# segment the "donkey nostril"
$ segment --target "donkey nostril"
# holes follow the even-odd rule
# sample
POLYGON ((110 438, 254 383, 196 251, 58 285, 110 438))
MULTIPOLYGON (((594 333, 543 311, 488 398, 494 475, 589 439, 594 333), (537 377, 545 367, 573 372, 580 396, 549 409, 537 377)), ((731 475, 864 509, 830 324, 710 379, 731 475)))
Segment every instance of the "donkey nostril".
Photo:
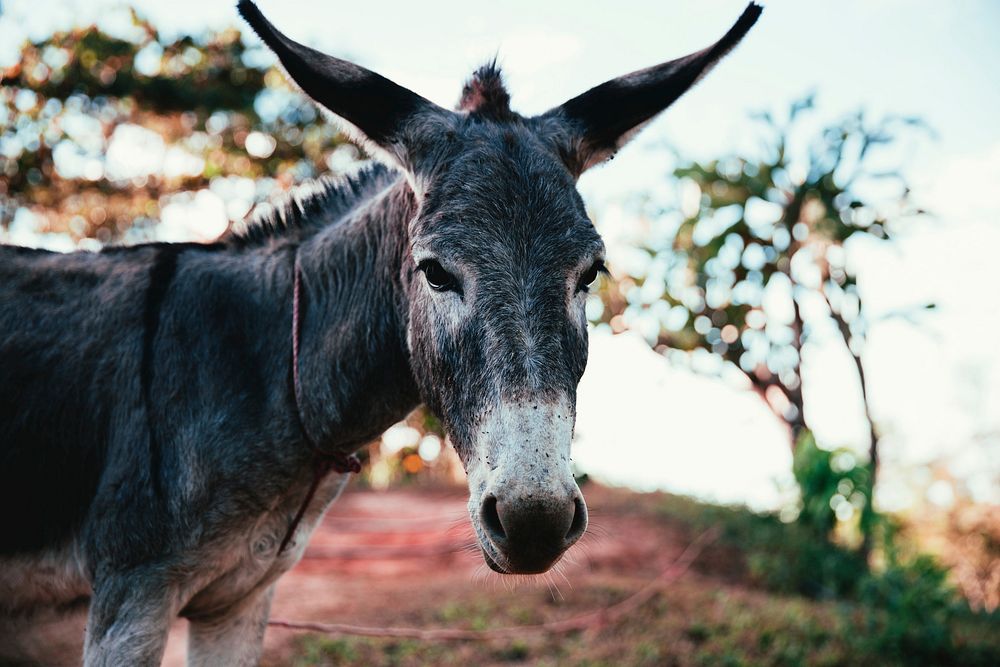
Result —
POLYGON ((565 537, 566 542, 570 544, 574 543, 582 536, 586 529, 588 521, 587 516, 587 508, 582 498, 578 497, 574 499, 575 509, 573 520, 565 537))
POLYGON ((497 500, 495 496, 489 495, 483 501, 481 509, 481 518, 483 526, 491 538, 496 542, 505 541, 507 536, 499 516, 497 508, 497 500))

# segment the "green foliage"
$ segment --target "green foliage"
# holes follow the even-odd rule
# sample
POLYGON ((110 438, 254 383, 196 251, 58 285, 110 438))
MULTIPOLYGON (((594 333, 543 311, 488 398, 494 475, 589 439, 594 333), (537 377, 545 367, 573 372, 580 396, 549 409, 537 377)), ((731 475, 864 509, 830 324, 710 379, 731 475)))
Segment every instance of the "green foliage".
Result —
POLYGON ((857 525, 862 536, 871 530, 874 515, 871 509, 871 477, 869 465, 858 465, 852 452, 845 449, 827 451, 818 447, 811 431, 803 429, 796 444, 793 463, 793 472, 801 493, 801 500, 798 522, 815 535, 817 539, 829 541, 834 530, 840 524, 846 524, 854 517, 861 516, 857 525))
POLYGON ((710 355, 743 371, 756 391, 790 427, 795 450, 794 473, 802 495, 795 522, 787 525, 772 517, 732 515, 720 517, 730 539, 739 542, 751 579, 771 590, 820 598, 856 596, 859 582, 869 575, 867 564, 877 520, 871 501, 878 461, 878 433, 868 410, 868 392, 861 352, 870 324, 847 259, 848 243, 862 236, 874 241, 889 239, 891 230, 919 211, 910 206, 908 186, 880 150, 897 143, 921 122, 893 115, 872 122, 862 111, 842 118, 805 138, 814 101, 810 97, 793 103, 782 121, 767 113, 759 113, 761 148, 750 154, 735 154, 708 161, 681 163, 671 175, 681 183, 679 203, 654 207, 649 213, 667 230, 647 246, 648 266, 602 289, 602 318, 655 331, 654 345, 710 355), (804 419, 802 360, 804 346, 833 335, 853 358, 870 427, 869 461, 863 466, 849 450, 828 451, 818 446, 804 419))
POLYGON ((953 592, 946 582, 947 572, 928 555, 919 555, 908 561, 901 561, 894 547, 887 549, 889 559, 884 571, 867 576, 862 582, 858 596, 865 610, 865 630, 862 645, 874 651, 910 664, 926 664, 942 661, 952 651, 951 626, 957 603, 953 592))
POLYGON ((246 66, 243 61, 246 50, 236 30, 229 30, 202 42, 189 35, 170 42, 161 41, 154 27, 133 12, 133 22, 138 31, 135 39, 127 40, 110 35, 93 26, 53 35, 50 39, 27 45, 22 50, 19 64, 5 75, 5 85, 32 90, 45 99, 65 99, 76 94, 105 99, 129 98, 138 109, 160 113, 174 111, 190 111, 205 117, 218 110, 251 112, 256 94, 264 87, 264 69, 246 66), (135 66, 136 55, 144 49, 149 49, 150 57, 159 57, 159 66, 151 65, 142 71, 135 66))
POLYGON ((509 662, 522 663, 530 657, 530 649, 527 643, 521 640, 512 640, 509 644, 496 651, 495 655, 500 661, 509 662))
MULTIPOLYGON (((851 597, 868 573, 866 561, 857 551, 831 539, 833 515, 829 511, 829 495, 824 503, 827 512, 817 510, 813 515, 803 509, 793 521, 787 521, 772 513, 757 513, 745 508, 701 504, 684 498, 669 496, 660 507, 660 514, 671 521, 680 521, 699 531, 714 527, 722 531, 720 542, 738 551, 739 563, 726 562, 726 567, 745 576, 756 585, 775 592, 824 599, 851 597)), ((829 453, 817 449, 806 441, 804 449, 819 453, 812 458, 829 461, 829 453)), ((810 475, 821 477, 815 469, 821 467, 809 465, 810 475)))
POLYGON ((765 588, 776 592, 803 595, 811 598, 832 599, 851 594, 866 571, 864 561, 854 551, 817 539, 811 532, 795 527, 785 531, 784 539, 778 544, 757 540, 753 551, 747 554, 747 560, 752 579, 765 588))
POLYGON ((846 262, 845 242, 859 235, 885 240, 893 225, 914 212, 908 201, 908 189, 895 169, 886 170, 879 149, 894 144, 920 122, 909 118, 887 117, 873 122, 860 112, 828 125, 803 144, 813 100, 809 98, 792 104, 783 122, 767 113, 759 114, 761 149, 751 154, 735 154, 702 162, 680 163, 671 176, 680 182, 678 202, 651 203, 646 212, 659 230, 645 249, 648 265, 602 290, 601 320, 640 328, 657 347, 706 352, 742 369, 754 386, 796 433, 804 427, 801 382, 801 352, 809 337, 834 331, 857 359, 867 329, 855 278, 846 262), (872 184, 894 184, 887 196, 871 196, 872 184))
POLYGON ((291 89, 260 49, 246 46, 237 30, 165 40, 149 22, 132 13, 132 30, 124 37, 110 35, 97 26, 80 27, 22 46, 19 62, 0 74, 0 225, 8 226, 19 213, 29 211, 41 221, 36 231, 65 234, 74 242, 90 237, 104 243, 125 238, 132 241, 148 239, 164 208, 196 191, 209 189, 226 201, 229 220, 241 219, 251 204, 267 196, 272 188, 283 188, 327 169, 330 155, 343 142, 338 129, 318 115, 313 105, 291 89), (141 168, 108 158, 115 141, 126 147, 128 131, 160 146, 133 148, 125 162, 144 152, 141 168), (163 156, 162 165, 147 164, 157 152, 163 156))
MULTIPOLYGON (((871 571, 856 549, 845 548, 816 533, 821 529, 828 535, 829 518, 782 522, 775 515, 754 513, 744 508, 705 505, 682 497, 666 496, 659 506, 659 514, 670 523, 681 522, 696 532, 714 526, 722 529, 717 556, 708 558, 708 571, 730 576, 741 572, 748 582, 774 593, 837 601, 837 624, 814 624, 807 615, 793 613, 771 630, 758 614, 753 617, 752 624, 760 652, 755 659, 744 643, 738 653, 749 664, 843 664, 848 655, 865 658, 863 664, 923 665, 928 664, 991 665, 1000 657, 1000 648, 991 637, 999 636, 1000 616, 973 613, 959 600, 947 580, 947 571, 927 555, 905 555, 904 540, 891 518, 879 517, 872 524, 885 564, 871 571)), ((724 625, 695 621, 685 630, 689 640, 713 649, 705 652, 706 665, 726 657, 719 633, 731 634, 740 621, 737 611, 729 610, 724 625)), ((830 454, 817 449, 808 468, 811 479, 820 480, 826 475, 817 461, 830 460, 830 454)))
POLYGON ((865 562, 856 551, 834 543, 807 523, 799 520, 786 522, 774 514, 753 512, 745 508, 707 505, 677 497, 669 497, 660 507, 661 516, 671 521, 680 521, 698 531, 714 527, 722 531, 720 543, 733 551, 732 557, 724 559, 721 574, 739 574, 755 585, 770 591, 822 599, 829 599, 852 595, 859 581, 867 572, 865 562))
POLYGON ((996 632, 1000 626, 998 614, 974 614, 948 581, 948 570, 927 554, 910 553, 896 523, 889 519, 880 519, 877 525, 884 563, 861 581, 857 596, 862 605, 864 631, 858 642, 860 647, 906 664, 942 664, 957 660, 965 665, 996 664, 998 652, 983 642, 985 633, 996 632), (979 625, 982 629, 963 638, 955 629, 979 625))
POLYGON ((353 641, 346 639, 333 639, 316 636, 307 636, 298 642, 300 655, 296 662, 299 667, 304 667, 308 665, 349 665, 356 664, 357 658, 357 650, 353 641))

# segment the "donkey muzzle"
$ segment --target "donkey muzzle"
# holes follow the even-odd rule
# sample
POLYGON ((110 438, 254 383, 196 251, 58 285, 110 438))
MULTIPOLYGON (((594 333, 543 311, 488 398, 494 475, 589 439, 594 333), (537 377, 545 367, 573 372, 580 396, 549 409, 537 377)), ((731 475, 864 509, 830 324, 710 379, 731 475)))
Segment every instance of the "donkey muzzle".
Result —
POLYGON ((582 495, 577 488, 571 493, 555 497, 549 493, 544 496, 518 496, 490 493, 485 496, 480 507, 480 522, 486 537, 502 558, 503 567, 487 554, 486 563, 496 571, 517 574, 535 574, 547 571, 569 547, 576 543, 585 532, 587 525, 587 509, 582 495))

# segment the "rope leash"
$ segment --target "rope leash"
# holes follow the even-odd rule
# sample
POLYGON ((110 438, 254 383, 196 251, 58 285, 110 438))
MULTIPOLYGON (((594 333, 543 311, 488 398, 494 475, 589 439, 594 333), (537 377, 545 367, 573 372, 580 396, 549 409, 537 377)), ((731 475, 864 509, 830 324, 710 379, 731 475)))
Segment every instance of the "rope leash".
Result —
POLYGON ((292 339, 292 364, 293 390, 297 417, 303 434, 315 456, 313 477, 305 497, 283 538, 278 551, 279 556, 284 552, 314 497, 320 483, 330 472, 347 473, 357 473, 361 471, 361 465, 357 456, 326 452, 321 449, 308 431, 301 411, 302 395, 299 368, 299 357, 301 318, 301 272, 297 251, 294 262, 292 317, 291 335, 292 339))

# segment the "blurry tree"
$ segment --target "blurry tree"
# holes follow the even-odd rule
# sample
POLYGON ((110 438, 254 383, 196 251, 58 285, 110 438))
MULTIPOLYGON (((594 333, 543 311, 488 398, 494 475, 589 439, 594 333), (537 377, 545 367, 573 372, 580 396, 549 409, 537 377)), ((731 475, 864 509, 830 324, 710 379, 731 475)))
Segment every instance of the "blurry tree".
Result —
MULTIPOLYGON (((157 237, 156 223, 170 204, 191 204, 201 190, 212 194, 197 201, 209 205, 216 227, 243 217, 252 203, 330 167, 331 157, 343 142, 337 129, 318 115, 313 105, 291 90, 262 48, 246 46, 235 29, 207 35, 164 40, 150 23, 131 12, 130 28, 113 36, 96 26, 77 28, 22 47, 19 62, 0 74, 0 225, 9 226, 20 211, 30 211, 40 219, 37 231, 64 233, 74 242, 90 237, 103 243, 123 238, 130 241, 157 237)), ((335 166, 356 156, 357 150, 347 144, 333 161, 335 166)))
MULTIPOLYGON (((739 368, 774 411, 790 426, 793 444, 811 441, 805 418, 801 372, 803 347, 812 337, 837 336, 853 359, 870 428, 870 466, 872 477, 878 462, 878 432, 868 408, 868 385, 861 352, 870 326, 844 246, 855 235, 888 240, 892 225, 888 221, 919 213, 908 202, 909 190, 897 169, 886 169, 876 149, 894 143, 906 129, 922 126, 916 119, 891 116, 872 122, 861 111, 822 129, 804 151, 792 151, 814 105, 811 97, 792 104, 786 117, 780 121, 767 112, 755 116, 762 126, 760 151, 755 156, 733 155, 711 161, 682 164, 673 171, 681 184, 681 210, 672 234, 644 248, 649 257, 648 270, 605 286, 601 318, 616 328, 653 320, 657 349, 703 350, 739 368), (865 195, 874 185, 889 185, 890 197, 865 195)), ((875 479, 863 484, 865 507, 875 479)), ((658 211, 661 216, 678 215, 671 209, 658 211)))

